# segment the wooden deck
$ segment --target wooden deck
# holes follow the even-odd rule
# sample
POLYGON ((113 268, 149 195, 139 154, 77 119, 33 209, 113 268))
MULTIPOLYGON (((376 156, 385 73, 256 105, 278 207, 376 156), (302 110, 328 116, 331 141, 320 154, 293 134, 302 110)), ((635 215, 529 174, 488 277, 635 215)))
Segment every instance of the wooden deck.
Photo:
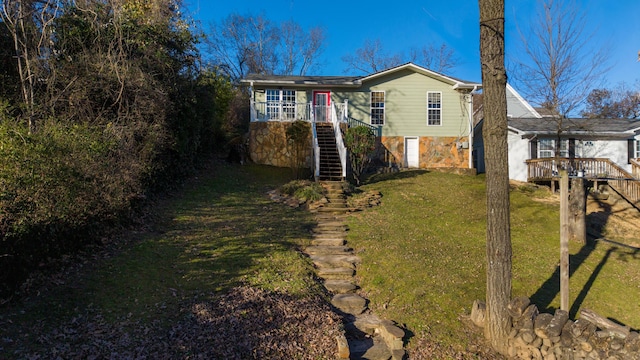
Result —
POLYGON ((608 159, 604 158, 545 158, 527 160, 528 172, 528 181, 532 182, 555 181, 559 180, 559 170, 564 169, 568 170, 570 176, 577 177, 583 177, 588 180, 607 182, 611 188, 617 192, 635 207, 640 208, 640 163, 636 160, 632 160, 632 175, 608 159))

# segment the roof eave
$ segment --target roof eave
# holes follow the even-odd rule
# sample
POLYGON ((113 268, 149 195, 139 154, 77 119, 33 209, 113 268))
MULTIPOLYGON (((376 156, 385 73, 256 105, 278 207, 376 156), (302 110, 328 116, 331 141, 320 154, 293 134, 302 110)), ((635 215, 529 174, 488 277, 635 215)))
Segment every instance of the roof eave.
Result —
POLYGON ((350 88, 356 88, 361 86, 361 82, 358 80, 351 82, 330 82, 312 81, 304 80, 300 81, 288 80, 257 80, 243 79, 239 82, 249 84, 255 87, 256 85, 263 86, 285 86, 308 87, 327 87, 350 88))

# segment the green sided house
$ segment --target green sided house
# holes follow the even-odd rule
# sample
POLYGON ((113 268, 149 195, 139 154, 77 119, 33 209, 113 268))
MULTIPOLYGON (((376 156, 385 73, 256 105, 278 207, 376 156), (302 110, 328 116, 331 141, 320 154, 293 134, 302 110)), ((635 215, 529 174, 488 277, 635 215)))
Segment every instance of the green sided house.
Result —
POLYGON ((357 77, 249 75, 241 81, 251 89, 251 119, 248 151, 253 162, 277 166, 289 166, 291 153, 288 149, 285 133, 288 124, 296 120, 302 120, 310 124, 309 148, 306 155, 307 165, 313 169, 316 180, 339 180, 346 176, 347 167, 346 152, 342 138, 343 133, 348 127, 362 125, 372 128, 377 137, 379 148, 378 157, 380 165, 397 168, 438 168, 473 169, 471 153, 473 140, 472 93, 481 88, 481 84, 461 80, 435 72, 412 63, 408 63, 369 75, 357 77))

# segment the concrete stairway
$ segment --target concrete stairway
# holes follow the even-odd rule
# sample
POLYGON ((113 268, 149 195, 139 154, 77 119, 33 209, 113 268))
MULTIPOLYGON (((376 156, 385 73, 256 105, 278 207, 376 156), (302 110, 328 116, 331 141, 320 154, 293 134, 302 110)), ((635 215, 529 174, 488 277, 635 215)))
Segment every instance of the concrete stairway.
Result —
POLYGON ((343 190, 344 182, 320 182, 325 190, 325 195, 328 201, 321 207, 314 211, 317 224, 313 230, 313 238, 310 245, 303 250, 310 257, 316 267, 317 276, 321 278, 326 289, 333 294, 332 305, 344 316, 346 323, 345 327, 346 333, 345 337, 338 339, 339 358, 346 359, 368 359, 377 360, 400 359, 404 358, 405 352, 403 346, 404 331, 396 326, 390 321, 381 319, 371 314, 367 306, 367 300, 355 293, 358 288, 355 278, 356 267, 361 260, 346 243, 346 237, 348 229, 345 223, 345 214, 350 210, 347 206, 343 190))

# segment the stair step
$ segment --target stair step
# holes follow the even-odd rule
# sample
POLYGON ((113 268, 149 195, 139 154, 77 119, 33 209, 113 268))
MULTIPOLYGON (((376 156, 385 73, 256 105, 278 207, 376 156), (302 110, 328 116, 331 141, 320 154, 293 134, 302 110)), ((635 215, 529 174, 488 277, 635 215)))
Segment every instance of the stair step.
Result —
POLYGON ((342 229, 329 229, 329 228, 323 231, 317 231, 312 234, 313 239, 332 238, 343 238, 347 236, 347 231, 346 231, 342 229))
POLYGON ((317 238, 319 239, 315 239, 311 240, 311 245, 322 246, 342 246, 347 243, 345 239, 335 238, 317 238))
POLYGON ((349 254, 352 250, 351 248, 343 245, 337 246, 314 245, 305 248, 305 253, 312 255, 344 255, 349 254))
POLYGON ((331 279, 324 282, 324 287, 329 291, 338 294, 342 294, 353 293, 358 287, 348 280, 331 279))
POLYGON ((348 294, 338 294, 333 297, 331 301, 331 304, 340 310, 344 312, 349 314, 358 315, 364 312, 367 308, 367 300, 356 294, 350 293, 348 294))
POLYGON ((310 255, 310 258, 313 262, 318 268, 329 268, 342 267, 355 268, 355 264, 360 263, 361 259, 355 255, 310 255))
POLYGON ((321 268, 317 270, 317 275, 322 278, 329 280, 330 279, 344 279, 351 278, 355 274, 355 270, 351 268, 341 267, 337 268, 321 268))

